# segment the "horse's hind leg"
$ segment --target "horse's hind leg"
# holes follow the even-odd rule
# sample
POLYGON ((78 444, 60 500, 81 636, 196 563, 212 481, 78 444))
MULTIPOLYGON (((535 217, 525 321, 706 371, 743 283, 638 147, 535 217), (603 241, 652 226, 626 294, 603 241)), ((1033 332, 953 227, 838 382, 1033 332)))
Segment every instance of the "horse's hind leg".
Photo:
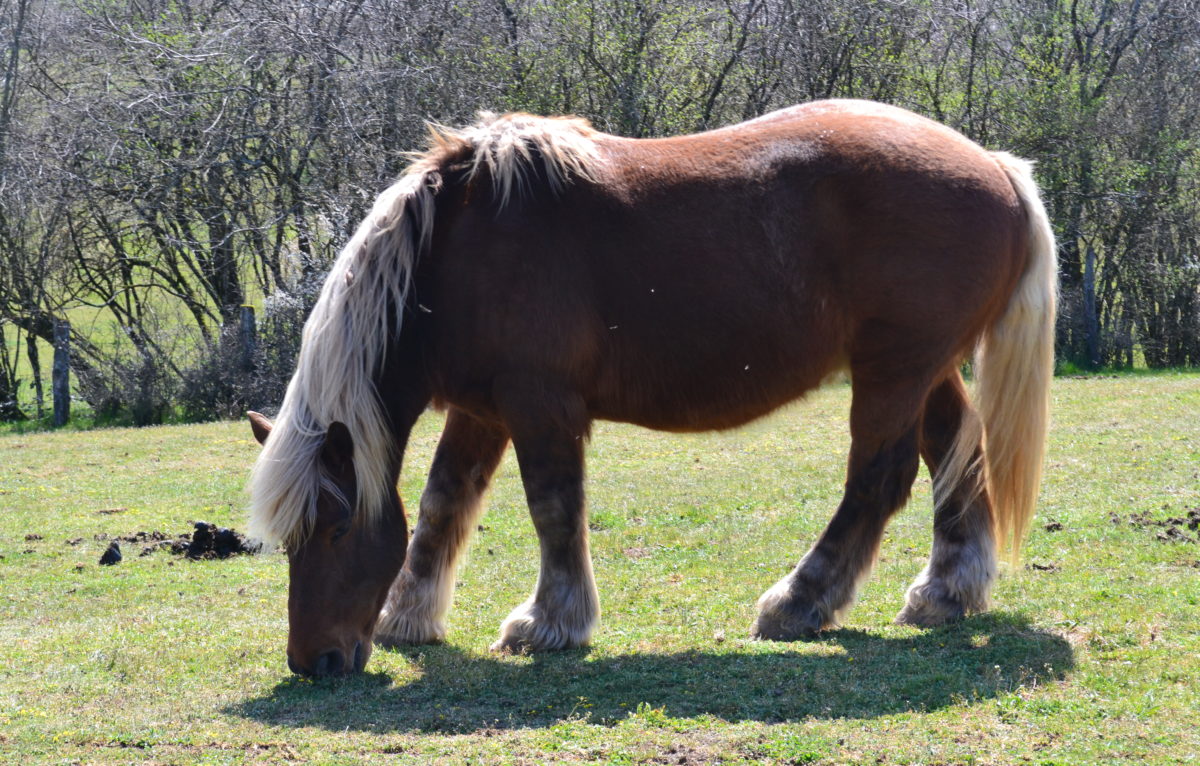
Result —
POLYGON ((539 539, 541 567, 533 595, 510 613, 501 626, 499 639, 490 647, 495 651, 531 651, 573 648, 587 643, 599 615, 598 598, 591 565, 583 487, 584 470, 583 449, 590 423, 583 400, 573 394, 548 390, 536 383, 522 386, 519 382, 497 387, 497 403, 512 434, 530 512, 539 539))
POLYGON ((508 434, 502 427, 482 422, 458 410, 451 408, 420 503, 419 517, 402 570, 391 588, 377 627, 376 642, 386 645, 430 643, 444 641, 446 632, 445 616, 452 603, 456 562, 477 520, 483 495, 508 443, 508 434))
POLYGON ((991 587, 997 573, 996 554, 991 505, 982 481, 979 463, 982 455, 977 416, 971 407, 960 373, 956 372, 935 388, 928 399, 922 423, 921 452, 933 478, 935 490, 934 539, 929 563, 908 589, 905 606, 896 619, 897 623, 931 626, 987 609, 991 587), (954 441, 961 429, 969 440, 969 461, 957 481, 952 477, 953 467, 947 464, 954 441))
POLYGON ((758 600, 759 614, 751 632, 754 637, 777 640, 792 640, 836 625, 840 617, 853 601, 858 583, 871 569, 887 519, 907 501, 918 467, 918 429, 920 410, 929 384, 922 380, 902 381, 884 372, 873 376, 870 370, 853 369, 853 400, 850 419, 852 442, 844 497, 836 513, 816 543, 788 576, 779 581, 758 600))

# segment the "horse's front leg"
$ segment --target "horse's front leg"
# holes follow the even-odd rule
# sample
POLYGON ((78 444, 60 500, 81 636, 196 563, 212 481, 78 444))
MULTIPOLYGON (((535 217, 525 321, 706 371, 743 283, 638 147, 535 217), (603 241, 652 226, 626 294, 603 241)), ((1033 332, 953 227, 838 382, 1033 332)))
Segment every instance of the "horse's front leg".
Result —
POLYGON ((480 421, 452 407, 449 413, 420 503, 419 517, 403 568, 391 588, 376 630, 376 641, 382 645, 423 644, 444 641, 446 634, 445 616, 452 603, 457 561, 477 521, 484 493, 508 443, 508 434, 502 427, 480 421))
POLYGON ((871 385, 866 375, 855 373, 851 417, 852 445, 843 501, 819 539, 790 574, 778 582, 758 599, 759 615, 750 632, 753 637, 776 640, 794 640, 834 626, 853 602, 859 582, 867 575, 874 561, 885 526, 892 514, 906 502, 918 469, 918 421, 924 389, 918 385, 906 387, 893 382, 871 385))
POLYGON ((593 577, 583 488, 584 468, 583 454, 590 423, 584 402, 580 396, 521 381, 512 381, 497 386, 496 399, 513 439, 531 516, 540 542, 540 571, 532 596, 510 613, 501 626, 499 639, 490 647, 495 651, 530 651, 563 649, 586 645, 599 615, 599 601, 593 577))

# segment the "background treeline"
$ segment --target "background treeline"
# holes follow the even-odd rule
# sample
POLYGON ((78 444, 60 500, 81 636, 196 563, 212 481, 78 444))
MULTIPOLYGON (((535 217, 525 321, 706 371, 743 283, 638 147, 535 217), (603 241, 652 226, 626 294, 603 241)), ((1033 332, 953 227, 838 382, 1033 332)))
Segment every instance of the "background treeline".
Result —
POLYGON ((864 97, 906 106, 957 128, 985 145, 1033 158, 1060 238, 1063 310, 1057 334, 1060 363, 1076 368, 1200 366, 1200 0, 130 0, 0 0, 0 418, 28 416, 43 390, 39 374, 56 319, 71 318, 77 394, 99 412, 145 423, 172 417, 206 418, 278 402, 294 357, 300 325, 330 260, 375 196, 405 165, 404 152, 422 146, 425 119, 458 124, 482 109, 584 114, 603 130, 637 137, 689 132, 738 121, 784 105, 825 97, 864 97), (235 329, 243 303, 258 305, 259 339, 250 364, 235 329))

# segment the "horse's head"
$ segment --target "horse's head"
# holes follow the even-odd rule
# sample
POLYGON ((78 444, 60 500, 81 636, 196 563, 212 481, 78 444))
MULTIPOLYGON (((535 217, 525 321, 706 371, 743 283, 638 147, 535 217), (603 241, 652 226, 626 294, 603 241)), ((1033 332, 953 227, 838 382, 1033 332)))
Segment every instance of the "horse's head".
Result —
MULTIPOLYGON (((369 658, 376 621, 391 585, 404 562, 408 531, 400 499, 393 486, 379 519, 365 520, 354 511, 358 491, 354 467, 354 445, 348 428, 336 421, 327 428, 319 456, 321 472, 326 477, 316 503, 316 514, 307 533, 288 545, 289 570, 289 630, 287 656, 289 669, 301 675, 321 677, 361 671, 369 658)), ((260 444, 265 444, 273 424, 259 413, 250 413, 251 428, 260 444)))

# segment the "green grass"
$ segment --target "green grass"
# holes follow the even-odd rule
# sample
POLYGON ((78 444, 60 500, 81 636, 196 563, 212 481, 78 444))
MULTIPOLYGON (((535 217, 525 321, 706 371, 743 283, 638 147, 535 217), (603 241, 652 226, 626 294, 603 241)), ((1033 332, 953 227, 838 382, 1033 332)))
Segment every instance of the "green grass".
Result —
MULTIPOLYGON (((995 591, 995 612, 926 632, 890 624, 929 549, 929 479, 919 477, 913 501, 890 525, 879 563, 844 628, 803 643, 757 643, 745 639, 757 596, 787 570, 824 525, 838 500, 847 445, 848 387, 836 385, 762 423, 731 433, 682 437, 599 423, 590 450, 588 485, 594 556, 604 615, 591 649, 525 657, 494 656, 486 651, 504 614, 528 594, 536 575, 536 546, 511 453, 506 457, 460 581, 447 645, 375 653, 363 677, 315 683, 294 678, 285 669, 287 564, 281 553, 198 563, 124 544, 125 561, 112 568, 96 565, 108 537, 155 529, 177 535, 194 519, 244 527, 243 484, 257 448, 244 423, 0 435, 0 763, 426 763, 431 761, 489 763, 1181 763, 1200 759, 1200 544, 1156 538, 1166 528, 1128 520, 1131 513, 1159 521, 1200 507, 1200 375, 1057 379, 1045 491, 1021 570, 1005 572, 995 591)), ((442 420, 432 413, 421 421, 409 449, 401 490, 414 507, 442 420)))

